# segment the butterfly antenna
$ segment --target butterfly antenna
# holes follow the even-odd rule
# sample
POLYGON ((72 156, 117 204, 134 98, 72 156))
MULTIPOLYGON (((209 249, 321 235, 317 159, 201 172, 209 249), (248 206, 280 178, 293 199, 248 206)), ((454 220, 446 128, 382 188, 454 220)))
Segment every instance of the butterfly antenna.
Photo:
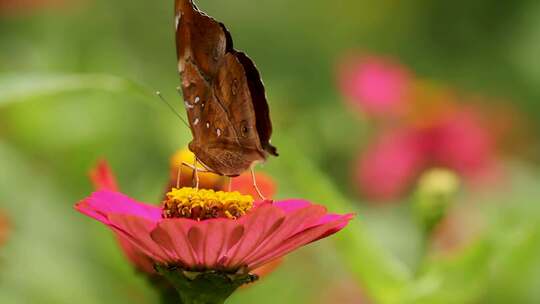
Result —
POLYGON ((160 91, 156 91, 156 94, 165 105, 167 105, 170 110, 186 125, 186 127, 190 128, 189 124, 187 122, 172 106, 163 96, 160 91))

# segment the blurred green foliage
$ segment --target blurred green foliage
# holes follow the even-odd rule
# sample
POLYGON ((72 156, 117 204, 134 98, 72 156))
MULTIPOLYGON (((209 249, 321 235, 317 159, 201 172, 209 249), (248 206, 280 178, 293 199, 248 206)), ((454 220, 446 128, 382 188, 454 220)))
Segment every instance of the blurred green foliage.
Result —
MULTIPOLYGON (((539 61, 540 3, 536 1, 366 1, 296 1, 200 0, 200 7, 229 26, 237 47, 246 51, 256 61, 266 85, 275 129, 274 143, 282 154, 260 168, 272 174, 279 185, 279 198, 299 196, 324 204, 334 212, 357 212, 357 220, 335 237, 292 254, 276 272, 233 296, 230 303, 325 303, 339 292, 340 281, 353 281, 362 292, 354 294, 358 303, 365 303, 360 294, 376 303, 540 303, 540 214, 537 164, 508 159, 504 187, 476 192, 465 189, 459 194, 455 204, 473 214, 482 227, 468 246, 442 254, 426 254, 423 237, 406 198, 399 204, 375 208, 359 199, 351 181, 351 167, 358 151, 368 142, 374 126, 345 109, 335 85, 335 63, 349 50, 361 50, 397 56, 421 77, 502 100, 529 114, 533 134, 539 135, 540 66, 539 61)), ((0 12, 0 209, 8 214, 13 224, 8 244, 0 249, 0 303, 156 303, 158 297, 142 277, 134 274, 108 230, 74 212, 72 205, 91 191, 86 173, 98 158, 106 157, 117 173, 122 190, 139 200, 156 202, 168 178, 168 157, 191 140, 189 131, 152 94, 158 89, 181 111, 173 36, 172 2, 81 0, 64 7, 22 12, 0 12)))

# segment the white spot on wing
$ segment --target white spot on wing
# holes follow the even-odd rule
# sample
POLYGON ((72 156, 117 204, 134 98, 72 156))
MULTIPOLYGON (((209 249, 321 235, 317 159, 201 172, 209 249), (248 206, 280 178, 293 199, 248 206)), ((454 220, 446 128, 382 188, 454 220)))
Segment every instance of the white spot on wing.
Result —
POLYGON ((189 109, 195 108, 194 107, 194 106, 190 104, 186 101, 184 103, 186 108, 189 109))
POLYGON ((195 118, 194 122, 193 120, 193 125, 197 125, 199 122, 199 118, 195 118))
POLYGON ((219 128, 215 130, 217 131, 216 132, 218 137, 221 136, 221 131, 219 128))
POLYGON ((182 74, 184 69, 184 66, 181 60, 180 62, 179 60, 178 65, 179 66, 177 66, 179 74, 182 74))
POLYGON ((194 103, 197 104, 200 100, 199 96, 196 96, 194 100, 194 103))
POLYGON ((209 128, 210 127, 210 123, 208 121, 206 124, 206 128, 209 128))
POLYGON ((180 23, 181 15, 181 14, 179 11, 178 13, 175 17, 175 27, 177 31, 180 23))

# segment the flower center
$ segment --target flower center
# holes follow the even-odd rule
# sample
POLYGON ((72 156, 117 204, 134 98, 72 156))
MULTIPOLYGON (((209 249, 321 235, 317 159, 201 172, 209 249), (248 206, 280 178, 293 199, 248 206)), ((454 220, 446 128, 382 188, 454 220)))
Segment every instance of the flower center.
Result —
POLYGON ((249 195, 243 195, 238 192, 231 192, 217 191, 205 189, 198 189, 187 187, 178 189, 174 188, 166 194, 166 198, 163 202, 162 218, 189 218, 197 220, 202 220, 214 218, 223 218, 236 219, 244 215, 252 208, 254 199, 249 195))

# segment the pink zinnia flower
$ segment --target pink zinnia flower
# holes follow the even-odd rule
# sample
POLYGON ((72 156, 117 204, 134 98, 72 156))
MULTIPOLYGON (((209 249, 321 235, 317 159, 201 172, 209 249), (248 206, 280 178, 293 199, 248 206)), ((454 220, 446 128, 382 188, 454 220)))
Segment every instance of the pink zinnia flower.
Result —
MULTIPOLYGON (((227 191, 235 191, 255 197, 259 196, 253 184, 251 173, 246 172, 237 177, 230 179, 226 177, 211 173, 199 173, 199 188, 227 191)), ((192 164, 194 161, 195 155, 189 149, 185 148, 176 152, 171 159, 170 166, 170 179, 167 191, 179 184, 180 187, 187 186, 192 186, 192 180, 193 172, 191 168, 182 165, 183 162, 192 164), (181 182, 177 183, 179 166, 182 166, 181 171, 181 182)), ((272 177, 260 172, 256 172, 255 176, 257 183, 259 189, 264 196, 271 199, 276 194, 276 185, 272 177)), ((272 272, 283 262, 283 258, 279 258, 252 271, 255 274, 260 277, 265 276, 272 272)))
MULTIPOLYGON (((106 187, 100 187, 104 189, 96 192, 77 204, 75 208, 82 213, 105 224, 119 236, 119 240, 137 253, 137 258, 130 258, 134 263, 146 266, 148 261, 154 266, 178 288, 179 278, 192 282, 194 273, 204 275, 217 273, 226 275, 219 278, 238 278, 231 281, 234 286, 230 292, 243 283, 253 270, 275 260, 300 247, 330 235, 344 228, 354 215, 349 214, 345 215, 329 214, 323 206, 312 204, 304 200, 266 201, 254 202, 251 196, 238 193, 189 188, 171 189, 161 207, 138 202, 125 195, 106 187)), ((111 176, 104 170, 98 170, 103 177, 111 176)), ((185 296, 191 291, 185 290, 179 294, 185 296)), ((195 293, 190 297, 199 297, 195 293)), ((206 277, 202 282, 209 281, 206 277)))
POLYGON ((341 90, 353 106, 370 115, 383 116, 401 114, 407 101, 408 92, 412 79, 411 73, 403 66, 391 59, 374 56, 365 56, 363 57, 351 57, 344 60, 340 67, 338 80, 341 90))
MULTIPOLYGON (((152 275, 156 274, 154 269, 152 260, 130 242, 121 234, 115 233, 118 242, 124 254, 136 269, 144 273, 152 275)), ((111 168, 105 160, 100 160, 94 168, 90 172, 90 178, 96 190, 108 190, 118 192, 119 188, 116 178, 111 168)), ((246 173, 232 179, 231 186, 231 191, 237 191, 243 194, 248 194, 254 196, 258 196, 252 184, 251 174, 246 173)), ((184 149, 174 154, 171 160, 170 185, 168 189, 171 189, 176 183, 178 169, 177 164, 183 161, 190 163, 192 153, 184 149)), ((211 173, 205 173, 200 175, 201 189, 210 189, 225 190, 226 184, 225 178, 211 173)), ((256 177, 259 188, 265 195, 270 198, 274 196, 276 191, 275 183, 270 176, 257 172, 256 177)), ((278 259, 252 271, 260 277, 268 274, 280 265, 283 259, 278 259)), ((191 169, 182 168, 182 185, 186 186, 191 184, 191 169)))
MULTIPOLYGON (((103 223, 126 238, 155 262, 164 265, 178 265, 187 270, 199 270, 218 269, 230 272, 241 270, 250 271, 307 244, 330 235, 342 229, 353 216, 350 214, 344 215, 328 214, 324 207, 301 200, 289 200, 276 202, 266 201, 258 202, 253 208, 237 219, 227 218, 215 218, 200 220, 179 217, 163 218, 163 208, 138 202, 118 192, 103 190, 94 193, 76 205, 78 211, 103 223)), ((176 190, 188 189, 189 195, 196 195, 202 191, 189 188, 176 190)), ((222 193, 225 200, 235 200, 229 193, 222 193)), ((219 196, 212 196, 212 200, 219 196)))

